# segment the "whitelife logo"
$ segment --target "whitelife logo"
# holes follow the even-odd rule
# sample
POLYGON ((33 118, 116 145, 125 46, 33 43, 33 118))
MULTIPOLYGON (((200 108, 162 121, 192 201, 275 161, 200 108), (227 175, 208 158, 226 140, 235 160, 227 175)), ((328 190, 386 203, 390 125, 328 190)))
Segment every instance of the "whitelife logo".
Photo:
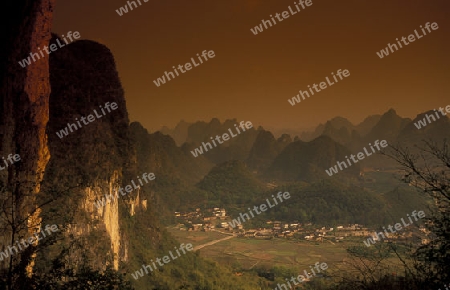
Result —
MULTIPOLYGON (((131 180, 131 185, 132 183, 133 187, 130 185, 125 186, 125 191, 127 192, 123 192, 124 188, 120 187, 118 191, 116 191, 114 196, 111 194, 104 194, 106 195, 102 199, 95 202, 94 203, 98 210, 99 209, 104 206, 106 205, 107 201, 110 202, 118 198, 118 193, 120 192, 122 196, 127 195, 125 194, 130 193, 135 189, 137 189, 144 185, 142 181, 138 175, 137 177, 140 184, 138 187, 134 181, 135 180, 131 180)), ((146 184, 150 181, 148 180, 152 180, 156 179, 154 173, 145 173, 141 176, 145 180, 146 184)))
MULTIPOLYGON (((126 13, 128 13, 128 9, 127 5, 123 5, 125 6, 118 8, 120 9, 116 9, 117 14, 120 16, 121 16, 126 13)), ((138 8, 138 6, 135 1, 127 1, 127 3, 131 10, 133 10, 132 4, 136 7, 134 8, 138 8)), ((140 7, 142 5, 141 0, 138 0, 137 1, 139 4, 140 7)), ((142 0, 145 3, 149 1, 150 0, 142 0)))
MULTIPOLYGON (((422 25, 419 25, 423 33, 422 37, 417 31, 418 30, 414 30, 415 35, 411 33, 408 37, 408 42, 406 41, 406 37, 403 36, 401 39, 404 45, 408 45, 416 40, 415 36, 419 39, 423 37, 425 35, 427 35, 425 31, 422 27, 422 25)), ((399 49, 396 44, 392 44, 392 46, 389 42, 388 45, 384 50, 383 48, 380 52, 376 52, 376 53, 379 57, 381 59, 385 56, 389 56, 389 48, 393 54, 394 51, 393 48, 395 48, 395 51, 399 50, 399 49)), ((433 22, 430 26, 430 22, 425 23, 425 27, 429 33, 431 32, 430 28, 431 26, 432 30, 436 30, 439 28, 437 22, 433 22)), ((402 49, 402 45, 400 41, 396 38, 398 46, 402 49)))
POLYGON ((7 168, 11 165, 21 160, 19 154, 15 154, 14 156, 11 154, 9 154, 7 158, 8 162, 9 161, 9 165, 8 163, 5 159, 6 158, 2 157, 3 161, 6 166, 7 167, 2 167, 0 164, 0 170, 6 169, 7 168))
MULTIPOLYGON (((289 281, 286 277, 285 279, 288 285, 284 283, 280 285, 278 282, 277 287, 272 290, 281 290, 286 289, 284 290, 293 289, 297 289, 295 286, 305 281, 311 281, 309 280, 315 276, 316 276, 316 272, 314 270, 312 266, 310 266, 311 273, 308 273, 307 270, 304 270, 305 276, 301 275, 296 276, 298 277, 293 276, 289 281), (295 285, 290 285, 292 284, 289 282, 291 282, 295 285), (299 283, 296 282, 297 279, 299 283)), ((316 262, 314 268, 316 269, 317 273, 320 273, 320 269, 321 270, 325 271, 328 267, 327 263, 324 263, 316 262)))
MULTIPOLYGON (((36 243, 46 237, 46 236, 43 229, 41 227, 40 232, 35 233, 34 236, 30 237, 26 240, 22 239, 19 244, 19 240, 16 241, 17 247, 15 246, 8 246, 8 248, 5 252, 0 251, 0 261, 3 261, 3 259, 7 259, 11 254, 11 256, 14 254, 12 250, 14 250, 16 254, 23 250, 21 244, 22 244, 25 249, 29 247, 31 244, 36 243), (39 234, 43 234, 42 235, 40 239, 39 234), (17 248, 18 246, 19 250, 17 248)), ((57 225, 53 224, 52 226, 46 225, 45 227, 45 231, 47 231, 47 235, 51 235, 52 231, 53 233, 59 231, 57 225)))
MULTIPOLYGON (((289 10, 289 13, 288 11, 284 11, 280 14, 281 13, 276 13, 275 16, 278 20, 280 22, 288 18, 292 15, 292 16, 312 5, 312 0, 308 0, 304 1, 303 0, 299 0, 298 3, 294 2, 297 12, 294 11, 291 7, 292 6, 288 6, 289 10), (302 8, 301 10, 299 6, 298 7, 299 4, 302 8), (283 18, 279 17, 281 15, 283 18)), ((271 27, 272 27, 272 23, 273 21, 273 25, 276 25, 277 23, 272 15, 270 15, 272 21, 272 22, 270 20, 262 20, 260 25, 250 29, 251 32, 255 35, 264 31, 263 24, 266 30, 271 27), (268 24, 269 26, 266 25, 268 24)))
MULTIPOLYGON (((63 129, 58 132, 56 132, 57 136, 61 139, 69 134, 69 129, 70 131, 71 132, 75 132, 71 129, 79 130, 75 123, 67 123, 67 127, 63 129)), ((81 117, 80 120, 84 123, 82 124, 87 125, 91 122, 95 121, 94 115, 92 114, 91 114, 86 117, 81 117), (86 122, 86 118, 89 121, 89 122, 86 122)), ((108 102, 104 105, 109 114, 112 111, 109 109, 115 110, 118 108, 117 103, 113 102, 111 104, 108 102)), ((106 114, 102 106, 101 105, 99 106, 103 115, 99 115, 96 110, 93 110, 97 119, 101 118, 106 115, 106 114)), ((76 122, 77 122, 80 129, 83 127, 78 119, 79 118, 75 118, 76 122)))
MULTIPOLYGON (((181 256, 180 252, 178 250, 180 250, 185 254, 187 254, 185 250, 190 251, 194 250, 193 249, 193 245, 189 243, 185 245, 183 244, 185 243, 181 244, 179 249, 175 247, 173 248, 175 249, 178 256, 175 257, 172 252, 173 251, 169 251, 170 257, 167 255, 162 258, 163 259, 157 258, 156 257, 156 261, 161 267, 165 265, 161 263, 161 259, 165 264, 167 264, 181 256), (171 257, 172 259, 169 258, 171 257)), ((139 278, 144 276, 144 269, 146 274, 150 273, 146 270, 148 269, 152 272, 158 268, 152 258, 151 262, 153 266, 149 265, 142 265, 142 268, 134 273, 135 274, 131 274, 134 279, 136 280, 139 278)))
MULTIPOLYGON (((166 83, 166 76, 168 81, 169 81, 174 78, 175 78, 174 71, 176 75, 176 76, 180 76, 177 70, 173 65, 174 72, 170 72, 165 71, 165 77, 164 74, 161 78, 157 78, 157 80, 153 80, 153 81, 157 87, 160 87, 161 85, 166 83)), ((189 62, 184 65, 178 65, 178 69, 183 73, 184 73, 192 69, 192 66, 190 62, 189 62), (186 70, 183 70, 183 66, 184 68, 186 70)), ((207 61, 208 61, 208 57, 210 58, 214 58, 215 54, 213 50, 208 51, 207 53, 205 49, 202 53, 202 57, 207 61)), ((200 63, 201 64, 197 64, 194 59, 195 58, 191 58, 194 67, 198 66, 203 63, 203 61, 199 54, 197 54, 198 59, 200 63)))
MULTIPOLYGON (((434 109, 435 116, 431 114, 426 114, 424 118, 421 120, 416 121, 414 124, 418 130, 430 124, 438 119, 440 119, 439 113, 434 109), (436 115, 437 119, 435 118, 436 115), (428 120, 428 124, 427 122, 428 120)), ((449 105, 445 107, 446 112, 445 113, 444 108, 441 107, 438 109, 442 115, 442 116, 446 116, 447 113, 450 113, 450 105, 449 105)))
MULTIPOLYGON (((369 247, 377 241, 382 241, 381 236, 384 240, 387 237, 389 237, 389 233, 388 233, 386 228, 384 227, 383 227, 385 235, 381 232, 377 233, 378 232, 374 232, 373 238, 371 237, 368 238, 367 241, 363 241, 364 244, 368 247, 369 247)), ((425 215, 424 211, 419 211, 418 213, 415 209, 411 215, 414 217, 415 221, 418 221, 417 216, 421 219, 425 217, 425 215)), ((399 222, 394 225, 395 229, 394 231, 393 228, 390 224, 388 228, 392 234, 396 233, 396 231, 398 231, 402 230, 402 226, 399 222)), ((410 222, 410 224, 406 223, 405 222, 403 218, 401 218, 404 227, 407 227, 413 223, 413 221, 411 217, 410 217, 408 213, 407 216, 410 222)))
MULTIPOLYGON (((39 54, 37 53, 33 53, 31 52, 29 57, 18 62, 21 66, 22 67, 24 68, 32 63, 31 60, 34 62, 44 57, 44 55, 40 47, 37 49, 39 50, 39 54), (38 55, 40 54, 41 56, 38 55), (36 57, 37 59, 34 58, 36 57)), ((47 54, 48 55, 52 52, 56 51, 58 48, 55 43, 48 46, 50 47, 44 46, 43 48, 44 50, 47 54), (47 49, 50 48, 50 51, 47 49)), ((74 31, 73 36, 71 31, 67 32, 67 37, 71 40, 69 41, 73 42, 72 36, 76 39, 80 39, 80 35, 78 31, 74 31)), ((60 43, 59 39, 55 39, 60 49, 66 45, 60 43)), ((64 36, 63 34, 62 37, 67 46, 68 43, 69 45, 69 43, 64 36)))
MULTIPOLYGON (((232 222, 228 222, 231 227, 234 228, 239 225, 241 225, 241 223, 246 221, 245 216, 249 221, 250 217, 247 213, 240 213, 240 217, 236 218, 238 219, 233 219, 232 222)), ((278 192, 277 197, 280 201, 280 203, 282 203, 284 198, 286 200, 290 198, 290 194, 291 193, 287 192, 282 193, 280 190, 280 192, 278 192)), ((264 203, 259 206, 260 212, 258 212, 258 207, 254 205, 253 210, 254 210, 256 214, 260 214, 268 209, 265 203, 264 203)), ((279 204, 273 194, 272 196, 273 200, 275 204, 274 205, 269 202, 269 199, 266 199, 268 207, 271 208, 279 204)), ((250 214, 254 219, 254 213, 253 215, 252 209, 248 208, 250 214)))
MULTIPOLYGON (((239 126, 238 127, 237 124, 234 125, 237 132, 237 134, 233 134, 233 133, 230 127, 228 130, 232 138, 237 136, 241 133, 239 129, 239 127, 245 132, 245 128, 250 129, 253 127, 252 123, 249 121, 245 122, 245 127, 244 125, 244 121, 241 121, 239 126)), ((203 147, 205 150, 205 154, 208 150, 208 145, 210 150, 211 149, 213 148, 211 144, 208 142, 202 142, 202 146, 198 147, 194 151, 190 151, 195 158, 199 155, 203 154, 203 147)), ((220 144, 222 144, 230 139, 230 136, 226 133, 225 132, 222 136, 216 135, 215 140, 220 144), (223 138, 223 142, 221 141, 221 137, 223 138)), ((214 137, 210 137, 214 145, 214 147, 217 147, 217 146, 213 138, 214 137)))
MULTIPOLYGON (((344 70, 340 69, 336 72, 336 74, 335 76, 333 71, 332 76, 335 81, 335 82, 330 81, 327 75, 325 78, 327 82, 324 81, 320 82, 318 86, 315 82, 312 86, 308 85, 309 90, 312 96, 313 94, 314 96, 314 92, 312 88, 314 88, 315 92, 317 93, 327 88, 327 83, 330 87, 331 86, 338 82, 338 80, 336 76, 339 76, 340 80, 343 80, 343 77, 347 77, 351 75, 350 74, 349 70, 345 69, 344 70), (318 88, 320 85, 320 89, 318 88)), ((301 103, 301 100, 305 100, 305 95, 309 98, 310 96, 308 92, 309 91, 305 91, 299 90, 299 94, 298 94, 294 97, 290 99, 288 99, 288 102, 293 106, 297 103, 301 103)))
MULTIPOLYGON (((371 148, 373 153, 368 152, 368 151, 365 146, 364 148, 365 156, 363 152, 360 152, 356 155, 351 154, 350 157, 355 164, 359 161, 355 159, 356 156, 359 160, 363 160, 364 158, 369 156, 376 152, 371 143, 369 143, 370 148, 371 148)), ((338 160, 337 165, 333 166, 335 167, 330 167, 329 170, 325 170, 326 173, 330 176, 339 172, 338 167, 338 165, 340 170, 343 170, 342 164, 345 168, 347 168, 347 164, 343 161, 339 162, 338 160)), ((380 144, 382 148, 384 148, 388 146, 387 141, 385 140, 380 141, 376 140, 373 146, 374 146, 379 150, 381 150, 380 146, 380 144)), ((350 167, 352 164, 347 156, 345 156, 347 162, 350 167)))

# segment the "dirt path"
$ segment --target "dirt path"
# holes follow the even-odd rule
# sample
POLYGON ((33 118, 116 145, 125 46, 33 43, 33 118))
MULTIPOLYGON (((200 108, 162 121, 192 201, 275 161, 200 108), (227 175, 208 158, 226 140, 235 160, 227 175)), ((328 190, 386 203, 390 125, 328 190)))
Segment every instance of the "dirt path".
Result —
POLYGON ((228 236, 222 239, 217 240, 201 245, 194 247, 194 251, 202 248, 208 246, 215 244, 219 242, 224 241, 229 239, 234 238, 237 236, 235 235, 230 235, 232 236, 228 236))

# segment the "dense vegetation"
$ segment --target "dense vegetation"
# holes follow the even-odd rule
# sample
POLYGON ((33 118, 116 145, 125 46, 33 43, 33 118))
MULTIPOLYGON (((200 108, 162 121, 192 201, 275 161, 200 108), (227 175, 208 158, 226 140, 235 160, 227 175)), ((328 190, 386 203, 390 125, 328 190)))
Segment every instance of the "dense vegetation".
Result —
POLYGON ((178 243, 156 224, 156 228, 150 228, 148 221, 157 219, 153 210, 138 212, 136 216, 124 218, 123 225, 127 233, 133 233, 129 240, 129 254, 132 258, 130 263, 126 264, 124 269, 128 274, 128 279, 132 280, 134 286, 138 289, 155 289, 164 290, 187 289, 198 290, 205 289, 235 289, 246 290, 257 289, 262 280, 254 275, 236 276, 232 270, 226 266, 221 266, 214 262, 199 257, 198 252, 190 252, 165 265, 157 270, 137 280, 132 279, 130 274, 140 269, 143 264, 150 264, 150 260, 167 255, 169 251, 179 247, 178 243))
MULTIPOLYGON (((355 166, 332 177, 324 176, 324 169, 332 165, 329 160, 340 160, 351 151, 339 143, 346 140, 333 140, 328 137, 320 137, 308 143, 300 141, 293 142, 287 137, 277 140, 268 132, 258 128, 258 134, 248 154, 248 158, 223 162, 204 156, 188 161, 193 171, 200 161, 211 168, 211 162, 218 163, 200 178, 191 178, 195 172, 189 172, 190 178, 185 175, 186 164, 166 167, 171 168, 171 172, 166 172, 164 168, 153 167, 156 172, 161 172, 162 179, 155 181, 154 194, 161 206, 167 205, 167 211, 157 210, 165 224, 173 222, 173 211, 192 211, 198 208, 225 207, 231 217, 247 212, 248 208, 265 203, 265 199, 280 191, 290 193, 290 199, 246 222, 246 228, 267 226, 266 220, 295 221, 330 227, 356 223, 374 228, 388 225, 398 221, 414 210, 426 210, 434 203, 432 197, 422 194, 400 178, 398 171, 386 170, 367 172, 364 177, 359 176, 359 167, 355 166)), ((398 278, 390 276, 387 270, 379 265, 387 263, 398 256, 404 259, 415 258, 416 248, 381 248, 374 252, 361 248, 349 248, 349 256, 355 258, 354 265, 365 262, 370 268, 362 269, 359 278, 352 273, 343 273, 343 277, 332 277, 340 284, 331 286, 328 280, 318 279, 304 285, 308 289, 356 289, 404 289, 396 288, 401 280, 404 286, 413 279, 411 273, 415 275, 414 285, 426 289, 426 282, 418 271, 420 265, 408 275, 398 278)), ((250 277, 260 276, 265 282, 262 289, 269 289, 290 275, 293 269, 274 268, 245 271, 236 264, 231 263, 235 271, 242 271, 250 277)), ((173 153, 178 162, 186 162, 175 156, 181 153, 170 143, 172 155, 157 155, 164 157, 156 164, 171 164, 173 153)), ((403 130, 405 121, 397 118, 392 110, 382 117, 384 123, 391 118, 400 120, 401 125, 394 128, 397 132, 403 130)), ((144 146, 137 151, 149 155, 150 160, 156 160, 152 155, 156 155, 163 148, 152 146, 155 150, 149 154, 144 146)), ((186 143, 180 148, 187 157, 193 143, 186 143)), ((387 157, 377 156, 382 162, 370 162, 374 164, 387 164, 391 167, 394 161, 383 163, 387 157)), ((358 142, 364 145, 365 140, 361 137, 358 142)), ((428 285, 439 285, 436 280, 428 285)))

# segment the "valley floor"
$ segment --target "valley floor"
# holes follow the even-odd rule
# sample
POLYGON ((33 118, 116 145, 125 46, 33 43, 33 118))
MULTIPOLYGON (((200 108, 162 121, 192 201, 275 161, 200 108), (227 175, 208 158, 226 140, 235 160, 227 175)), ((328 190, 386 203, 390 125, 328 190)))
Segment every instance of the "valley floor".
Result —
MULTIPOLYGON (((302 241, 294 241, 283 239, 262 240, 245 238, 234 238, 221 241, 202 248, 200 252, 203 257, 210 258, 222 264, 234 265, 236 262, 244 269, 249 269, 256 264, 270 268, 274 266, 284 266, 290 268, 295 268, 304 269, 318 262, 325 262, 329 265, 329 269, 338 269, 342 264, 347 255, 345 243, 332 243, 328 241, 321 243, 302 241)), ((182 231, 172 227, 167 229, 173 236, 181 242, 187 243, 191 243, 196 247, 209 243, 215 240, 223 239, 223 235, 218 237, 218 232, 182 231)))
MULTIPOLYGON (((363 239, 359 237, 352 237, 343 242, 334 243, 330 241, 326 240, 324 242, 291 240, 280 238, 275 238, 268 240, 235 237, 230 235, 230 233, 221 233, 218 231, 201 232, 203 231, 181 231, 175 227, 169 227, 168 230, 180 243, 192 243, 196 249, 200 249, 200 256, 213 260, 224 266, 232 267, 236 272, 252 270, 254 268, 265 269, 269 271, 275 267, 282 267, 296 271, 301 272, 317 262, 323 263, 324 262, 328 264, 327 276, 335 277, 341 277, 344 273, 348 274, 352 272, 356 274, 353 261, 348 254, 346 249, 353 246, 361 246, 363 239)), ((385 261, 390 267, 393 272, 400 268, 399 260, 392 256, 385 261)))

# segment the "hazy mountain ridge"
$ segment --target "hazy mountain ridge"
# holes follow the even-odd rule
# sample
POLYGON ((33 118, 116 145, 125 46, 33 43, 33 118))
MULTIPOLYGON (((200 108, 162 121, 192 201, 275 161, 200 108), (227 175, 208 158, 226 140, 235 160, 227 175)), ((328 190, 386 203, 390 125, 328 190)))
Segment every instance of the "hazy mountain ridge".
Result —
MULTIPOLYGON (((349 149, 327 136, 321 136, 309 142, 298 141, 290 144, 277 156, 265 175, 267 177, 275 180, 292 181, 304 181, 308 182, 327 177, 325 170, 335 165, 337 161, 342 161, 346 159, 344 157, 351 153, 349 149)), ((360 169, 359 165, 355 164, 339 173, 340 174, 349 175, 354 177, 358 176, 360 169)))
MULTIPOLYGON (((394 145, 400 142, 406 142, 411 145, 420 143, 422 139, 433 138, 441 138, 448 135, 449 122, 447 117, 434 122, 419 130, 413 124, 418 120, 423 119, 424 113, 417 116, 414 120, 400 117, 395 110, 391 109, 382 115, 375 115, 369 116, 356 126, 343 117, 336 117, 318 126, 308 137, 320 134, 309 142, 301 141, 293 142, 290 136, 286 134, 276 140, 273 134, 261 127, 244 132, 226 144, 221 144, 198 158, 205 158, 214 164, 220 164, 233 159, 245 161, 249 167, 260 175, 277 180, 292 180, 300 176, 309 180, 309 178, 318 178, 322 172, 344 159, 345 155, 358 153, 376 140, 387 140, 388 144, 394 145), (337 155, 331 153, 337 145, 330 142, 320 142, 320 136, 325 136, 334 142, 342 146, 337 155), (291 164, 289 170, 285 169, 285 164, 291 164), (317 146, 322 146, 320 150, 315 150, 317 146)), ((190 126, 188 135, 191 142, 184 143, 182 147, 185 154, 189 152, 211 137, 224 132, 237 123, 236 119, 228 120, 222 123, 217 119, 212 119, 211 122, 196 122, 190 126)), ((366 167, 393 166, 392 161, 388 161, 386 157, 378 155, 366 159, 343 171, 353 176, 359 172, 359 165, 366 167)))
POLYGON ((287 146, 292 142, 292 138, 288 134, 284 134, 276 140, 272 133, 263 129, 259 130, 259 132, 257 137, 250 151, 246 162, 249 167, 258 171, 265 170, 269 167, 278 154, 287 146))
POLYGON ((419 114, 409 123, 400 131, 398 138, 399 142, 412 143, 419 143, 421 140, 430 138, 437 141, 440 141, 446 138, 450 137, 450 118, 446 116, 441 116, 434 121, 419 129, 414 125, 420 121, 427 120, 425 115, 432 115, 436 118, 435 112, 430 110, 430 111, 419 114))
POLYGON ((331 119, 324 124, 320 124, 316 127, 314 131, 310 132, 306 131, 301 133, 301 140, 306 141, 310 141, 324 134, 329 136, 333 138, 333 132, 343 132, 348 136, 341 136, 338 138, 343 138, 343 140, 334 140, 339 142, 344 145, 350 141, 349 137, 353 134, 353 131, 356 131, 358 135, 363 136, 367 134, 378 122, 382 115, 373 115, 365 118, 362 122, 355 126, 350 121, 343 117, 338 116, 331 119))
POLYGON ((364 136, 368 134, 371 129, 375 127, 375 126, 379 121, 381 119, 381 115, 373 115, 366 117, 361 123, 356 126, 356 131, 362 136, 364 136))
POLYGON ((185 122, 184 120, 181 120, 175 127, 174 129, 170 129, 166 126, 162 127, 159 131, 164 134, 169 135, 173 138, 178 146, 180 146, 185 142, 186 142, 188 135, 188 129, 189 127, 192 123, 185 122))
MULTIPOLYGON (((388 145, 394 145, 403 140, 408 140, 405 145, 411 146, 426 137, 444 136, 449 123, 447 118, 427 125, 425 129, 419 131, 412 123, 423 117, 423 113, 413 120, 398 116, 392 108, 382 115, 369 116, 356 126, 344 118, 338 117, 318 126, 314 132, 322 132, 318 137, 308 142, 298 140, 294 142, 288 134, 276 139, 272 133, 260 127, 254 131, 256 136, 239 141, 240 145, 250 148, 246 154, 244 150, 240 151, 240 158, 233 158, 231 154, 223 153, 237 146, 236 142, 224 148, 212 148, 221 156, 221 160, 211 158, 206 155, 200 157, 214 161, 216 165, 210 172, 205 175, 196 188, 190 189, 183 194, 208 196, 206 203, 213 206, 212 201, 223 202, 234 208, 237 202, 250 198, 257 199, 253 192, 258 191, 260 195, 264 194, 264 190, 250 189, 254 186, 247 187, 246 193, 241 195, 234 190, 233 180, 243 180, 237 176, 244 176, 248 183, 252 184, 257 180, 264 182, 271 182, 280 186, 284 184, 312 184, 324 179, 338 180, 345 184, 360 184, 364 178, 360 176, 362 169, 396 166, 392 161, 387 162, 387 157, 377 154, 369 157, 338 172, 335 176, 330 177, 324 172, 339 161, 344 161, 346 156, 360 152, 376 140, 388 140, 388 145), (236 163, 235 159, 241 160, 236 163)), ((222 125, 216 118, 209 122, 199 122, 191 128, 190 138, 197 140, 205 140, 209 135, 224 129, 225 121, 222 125), (198 132, 208 127, 208 134, 198 132)), ((182 145, 184 153, 189 155, 191 150, 199 143, 191 142, 182 145)), ((197 200, 195 206, 201 205, 201 201, 197 200)), ((389 202, 382 197, 382 202, 389 202)), ((232 119, 229 125, 234 125, 232 119)), ((370 195, 375 193, 365 192, 370 195)), ((376 213, 371 216, 376 218, 376 213)))
POLYGON ((401 132, 412 120, 408 118, 403 118, 398 115, 395 110, 391 109, 382 115, 380 119, 374 127, 370 130, 368 134, 363 137, 366 142, 372 142, 375 140, 386 140, 391 143, 395 141, 401 132))
POLYGON ((139 122, 134 122, 129 126, 133 136, 134 143, 137 144, 138 160, 140 160, 139 166, 144 170, 149 170, 159 175, 164 175, 176 179, 181 179, 193 184, 197 182, 212 168, 212 164, 203 158, 195 158, 190 154, 186 154, 182 147, 177 146, 173 138, 167 135, 157 132, 150 134, 139 122))
POLYGON ((249 153, 258 134, 258 132, 256 132, 262 128, 255 129, 254 127, 245 130, 239 129, 241 133, 238 133, 235 125, 239 126, 239 122, 235 119, 229 120, 225 120, 222 124, 217 118, 213 118, 209 123, 203 122, 197 122, 190 126, 189 126, 187 143, 189 148, 194 148, 202 146, 203 142, 209 142, 213 148, 204 153, 203 156, 213 163, 218 164, 231 160, 243 160, 247 159, 249 153), (230 139, 220 144, 216 141, 217 146, 215 147, 211 139, 217 136, 221 136, 225 133, 229 134, 230 139), (229 130, 238 136, 231 136, 229 130))

